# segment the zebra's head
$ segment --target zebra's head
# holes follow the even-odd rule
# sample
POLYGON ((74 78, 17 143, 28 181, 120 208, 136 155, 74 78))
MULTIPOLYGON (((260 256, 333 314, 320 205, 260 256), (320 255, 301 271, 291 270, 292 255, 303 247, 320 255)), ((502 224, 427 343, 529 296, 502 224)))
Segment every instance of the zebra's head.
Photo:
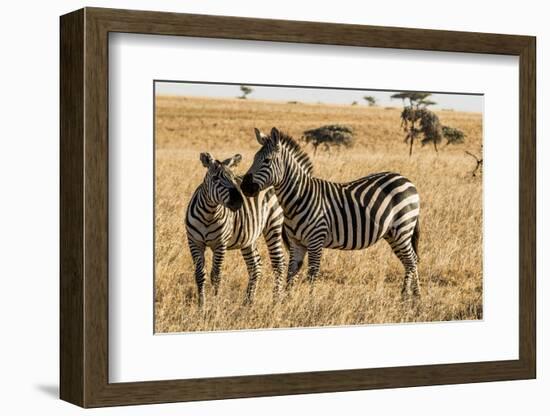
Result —
POLYGON ((208 169, 204 179, 203 184, 207 197, 211 203, 225 206, 231 210, 235 211, 241 208, 243 203, 243 198, 239 190, 234 173, 231 170, 232 167, 238 165, 242 158, 239 153, 221 162, 213 158, 211 154, 207 153, 200 153, 200 159, 204 167, 208 169))
POLYGON ((257 129, 255 129, 256 140, 263 146, 255 155, 253 163, 245 175, 241 185, 241 189, 245 195, 251 197, 255 196, 261 191, 271 186, 276 186, 283 180, 283 165, 281 155, 281 136, 279 131, 274 126, 269 136, 262 133, 257 129))

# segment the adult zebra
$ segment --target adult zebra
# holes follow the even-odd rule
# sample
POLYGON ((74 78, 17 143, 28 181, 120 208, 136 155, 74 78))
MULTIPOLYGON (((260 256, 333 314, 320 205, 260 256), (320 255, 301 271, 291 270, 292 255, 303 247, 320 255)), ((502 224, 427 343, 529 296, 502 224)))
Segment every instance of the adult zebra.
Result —
POLYGON ((273 185, 285 216, 285 232, 290 244, 290 259, 286 285, 291 286, 294 278, 300 269, 307 251, 308 257, 308 278, 313 283, 319 271, 322 249, 327 248, 347 250, 362 249, 370 246, 382 238, 386 240, 405 268, 405 275, 402 293, 406 299, 411 295, 419 296, 419 286, 417 269, 419 230, 419 197, 415 187, 407 178, 392 172, 376 173, 348 183, 335 183, 312 176, 312 162, 295 140, 273 128, 269 137, 255 129, 256 137, 262 147, 256 154, 252 165, 243 179, 241 189, 245 195, 252 196, 273 185))
POLYGON ((221 162, 215 159, 208 153, 200 153, 200 160, 207 171, 203 181, 196 189, 188 205, 186 216, 186 227, 189 246, 194 264, 199 306, 203 306, 205 298, 204 290, 205 274, 205 251, 208 246, 213 252, 211 279, 215 295, 217 295, 221 279, 221 268, 227 250, 240 249, 244 258, 249 276, 249 280, 244 303, 249 303, 253 301, 257 280, 261 275, 261 261, 257 246, 257 240, 263 234, 265 238, 275 276, 274 296, 278 295, 281 289, 281 281, 284 270, 284 253, 282 245, 283 212, 271 187, 250 198, 243 198, 238 187, 242 178, 235 175, 230 169, 241 161, 241 155, 236 155, 221 162))

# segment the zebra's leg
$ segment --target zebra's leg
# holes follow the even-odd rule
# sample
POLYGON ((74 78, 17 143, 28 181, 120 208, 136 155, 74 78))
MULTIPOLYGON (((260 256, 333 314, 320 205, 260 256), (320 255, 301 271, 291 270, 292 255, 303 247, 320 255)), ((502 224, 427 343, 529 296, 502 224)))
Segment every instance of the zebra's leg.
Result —
POLYGON ((216 248, 213 253, 212 268, 210 278, 211 276, 211 282, 213 286, 214 291, 214 295, 217 296, 219 289, 221 278, 221 268, 223 264, 226 252, 226 246, 221 245, 216 248))
POLYGON ((249 276, 249 282, 247 288, 244 304, 250 304, 253 302, 257 283, 257 281, 261 276, 261 260, 256 246, 252 245, 241 250, 243 256, 246 264, 249 276))
POLYGON ((414 268, 414 274, 411 280, 411 287, 412 293, 415 297, 420 298, 421 295, 419 277, 418 270, 418 266, 419 258, 413 247, 413 254, 415 267, 414 268))
POLYGON ((282 283, 285 266, 285 260, 281 234, 276 232, 266 236, 266 243, 268 248, 271 264, 273 269, 274 277, 273 299, 276 303, 280 298, 282 290, 282 283))
POLYGON ((190 239, 188 239, 188 243, 191 253, 195 270, 195 279, 197 287, 198 295, 198 303, 199 307, 203 307, 205 300, 204 288, 205 276, 205 258, 204 253, 205 247, 201 245, 190 239))
POLYGON ((303 264, 304 259, 306 252, 306 248, 303 246, 297 244, 291 240, 289 249, 290 255, 287 276, 287 290, 290 290, 293 284, 294 279, 296 275, 300 270, 303 264))
POLYGON ((413 295, 416 297, 420 297, 420 291, 417 267, 418 258, 413 248, 410 236, 408 237, 396 239, 392 237, 386 237, 386 238, 396 256, 399 258, 405 269, 405 275, 402 290, 402 296, 404 300, 409 299, 413 295))
POLYGON ((308 245, 308 273, 307 277, 310 284, 310 291, 313 292, 314 284, 316 279, 319 272, 323 246, 323 240, 318 240, 308 245))

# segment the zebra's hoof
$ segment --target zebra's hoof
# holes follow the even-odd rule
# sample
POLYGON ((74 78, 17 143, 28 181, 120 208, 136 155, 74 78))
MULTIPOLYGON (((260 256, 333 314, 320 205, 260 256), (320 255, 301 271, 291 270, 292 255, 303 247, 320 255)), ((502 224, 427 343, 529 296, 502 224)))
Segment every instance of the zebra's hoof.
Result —
POLYGON ((422 306, 422 298, 420 294, 416 294, 415 296, 414 294, 412 301, 412 305, 416 308, 418 308, 422 306))
POLYGON ((403 293, 402 291, 402 302, 413 306, 419 304, 421 301, 421 297, 420 293, 416 292, 407 292, 403 293))
POLYGON ((412 291, 404 289, 401 293, 401 298, 402 302, 407 303, 411 301, 413 297, 412 291))

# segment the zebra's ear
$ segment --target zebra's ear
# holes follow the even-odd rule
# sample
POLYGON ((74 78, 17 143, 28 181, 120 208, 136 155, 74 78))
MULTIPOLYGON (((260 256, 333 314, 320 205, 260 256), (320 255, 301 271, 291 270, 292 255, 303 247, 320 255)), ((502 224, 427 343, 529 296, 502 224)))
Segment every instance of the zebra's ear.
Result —
POLYGON ((259 130, 256 128, 254 128, 256 138, 259 144, 263 146, 265 143, 265 141, 268 137, 259 130))
POLYGON ((200 159, 204 167, 208 168, 213 162, 214 160, 211 154, 206 152, 200 154, 200 159))
POLYGON ((275 140, 280 138, 280 134, 279 130, 275 127, 274 126, 271 130, 271 138, 275 140))
POLYGON ((223 161, 222 164, 230 168, 237 166, 241 161, 242 160, 242 156, 239 154, 234 155, 234 156, 223 161))
POLYGON ((280 143, 280 134, 279 130, 275 127, 273 127, 271 131, 271 140, 276 149, 279 149, 280 143))

